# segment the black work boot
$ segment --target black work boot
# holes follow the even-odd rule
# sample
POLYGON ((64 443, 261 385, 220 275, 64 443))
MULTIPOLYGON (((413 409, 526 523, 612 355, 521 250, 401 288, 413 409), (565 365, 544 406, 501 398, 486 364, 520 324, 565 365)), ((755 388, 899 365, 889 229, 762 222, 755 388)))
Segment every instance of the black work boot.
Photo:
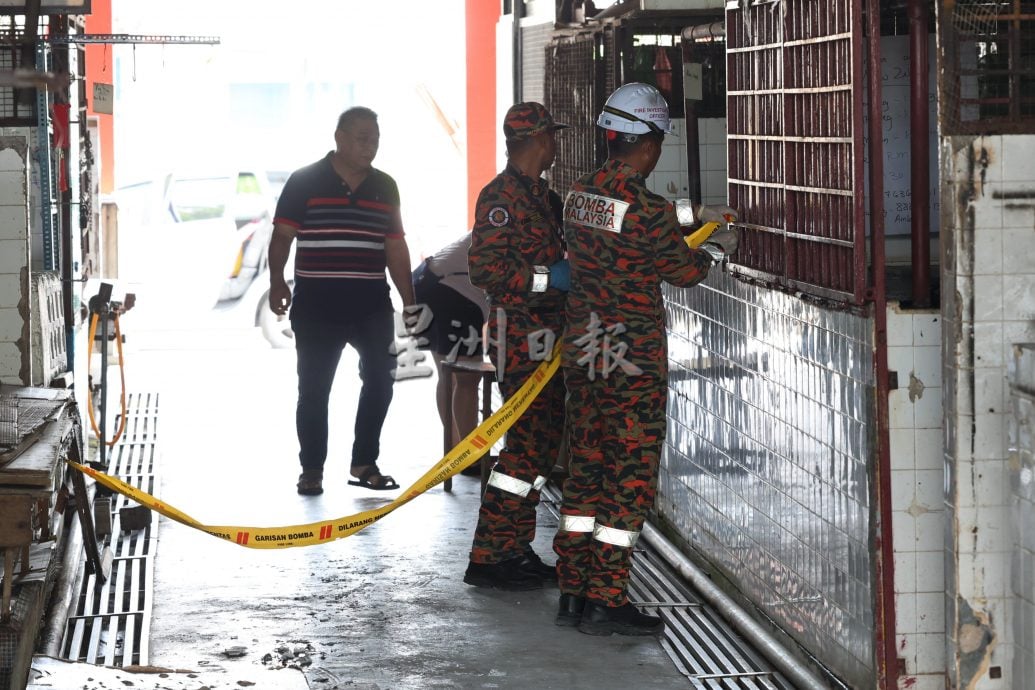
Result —
POLYGON ((586 602, 585 596, 561 593, 559 600, 558 612, 555 618, 555 624, 559 626, 570 627, 577 627, 581 621, 586 602))
POLYGON ((524 554, 526 561, 524 568, 529 572, 539 577, 545 582, 556 583, 557 579, 556 565, 549 565, 543 562, 541 558, 533 550, 530 546, 525 549, 524 554))
POLYGON ((659 617, 642 614, 631 602, 618 607, 609 607, 589 600, 585 606, 579 625, 580 632, 592 635, 609 635, 613 633, 632 636, 656 635, 664 630, 664 624, 659 617))
POLYGON ((523 556, 518 556, 498 563, 490 564, 482 564, 470 562, 464 576, 463 581, 467 584, 479 587, 490 588, 509 591, 524 591, 542 588, 543 584, 540 577, 526 570, 528 560, 523 556))

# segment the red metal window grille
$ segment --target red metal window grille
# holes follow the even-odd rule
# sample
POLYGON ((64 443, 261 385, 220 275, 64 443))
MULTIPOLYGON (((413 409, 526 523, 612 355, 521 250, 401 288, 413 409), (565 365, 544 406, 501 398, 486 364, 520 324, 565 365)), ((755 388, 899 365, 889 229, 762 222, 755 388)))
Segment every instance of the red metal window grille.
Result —
POLYGON ((1035 0, 946 0, 943 7, 944 21, 940 22, 944 48, 944 66, 941 89, 943 94, 941 118, 944 132, 951 134, 986 134, 1035 133, 1035 0))
POLYGON ((863 303, 866 291, 866 263, 863 185, 862 74, 863 45, 861 0, 728 0, 726 10, 727 52, 727 108, 729 191, 730 204, 741 211, 742 241, 732 270, 762 281, 841 302, 863 303))

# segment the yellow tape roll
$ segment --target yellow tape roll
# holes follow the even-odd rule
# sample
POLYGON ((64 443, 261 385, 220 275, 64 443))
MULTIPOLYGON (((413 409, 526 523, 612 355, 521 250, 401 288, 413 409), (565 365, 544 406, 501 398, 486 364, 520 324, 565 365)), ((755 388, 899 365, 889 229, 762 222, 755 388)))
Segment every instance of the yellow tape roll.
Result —
POLYGON ((268 549, 317 545, 350 536, 377 521, 453 475, 470 466, 492 447, 523 413, 557 371, 560 364, 560 346, 558 342, 549 360, 542 362, 513 397, 504 402, 500 409, 468 435, 400 496, 384 506, 345 517, 307 524, 278 527, 218 526, 203 524, 190 516, 117 478, 78 463, 70 462, 71 466, 96 480, 101 484, 175 521, 247 548, 268 549))
POLYGON ((697 248, 702 244, 719 228, 720 224, 716 222, 709 222, 702 225, 700 228, 683 239, 690 248, 697 248))

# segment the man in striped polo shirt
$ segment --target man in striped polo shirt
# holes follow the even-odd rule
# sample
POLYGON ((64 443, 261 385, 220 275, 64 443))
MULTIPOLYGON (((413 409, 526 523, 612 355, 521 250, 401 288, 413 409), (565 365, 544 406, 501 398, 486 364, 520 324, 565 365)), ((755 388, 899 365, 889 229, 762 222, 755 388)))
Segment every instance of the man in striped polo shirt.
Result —
POLYGON ((296 423, 302 470, 297 486, 298 494, 315 495, 322 493, 323 468, 327 452, 329 395, 343 348, 349 344, 359 353, 359 371, 362 383, 357 410, 350 473, 355 478, 350 484, 381 490, 399 488, 393 477, 380 473, 377 464, 380 434, 393 393, 394 344, 394 313, 385 272, 386 268, 406 308, 414 304, 409 253, 402 226, 398 188, 391 176, 371 166, 380 145, 377 115, 370 109, 354 106, 341 114, 334 134, 336 149, 320 160, 294 172, 286 182, 277 205, 274 232, 269 251, 271 309, 278 315, 288 313, 295 336, 298 380, 296 423), (283 276, 292 243, 297 239, 293 295, 283 276))

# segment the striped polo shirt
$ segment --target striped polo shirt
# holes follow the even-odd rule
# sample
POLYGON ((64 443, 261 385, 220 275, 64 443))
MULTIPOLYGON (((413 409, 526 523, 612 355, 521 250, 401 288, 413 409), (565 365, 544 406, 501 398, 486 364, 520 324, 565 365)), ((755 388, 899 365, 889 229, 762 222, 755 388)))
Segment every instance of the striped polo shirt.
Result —
POLYGON ((274 222, 296 229, 295 284, 290 318, 320 321, 359 317, 381 309, 391 309, 386 272, 385 238, 404 236, 400 214, 398 189, 394 180, 383 172, 374 168, 354 191, 334 171, 330 152, 324 158, 293 173, 286 183, 277 205, 274 222))

